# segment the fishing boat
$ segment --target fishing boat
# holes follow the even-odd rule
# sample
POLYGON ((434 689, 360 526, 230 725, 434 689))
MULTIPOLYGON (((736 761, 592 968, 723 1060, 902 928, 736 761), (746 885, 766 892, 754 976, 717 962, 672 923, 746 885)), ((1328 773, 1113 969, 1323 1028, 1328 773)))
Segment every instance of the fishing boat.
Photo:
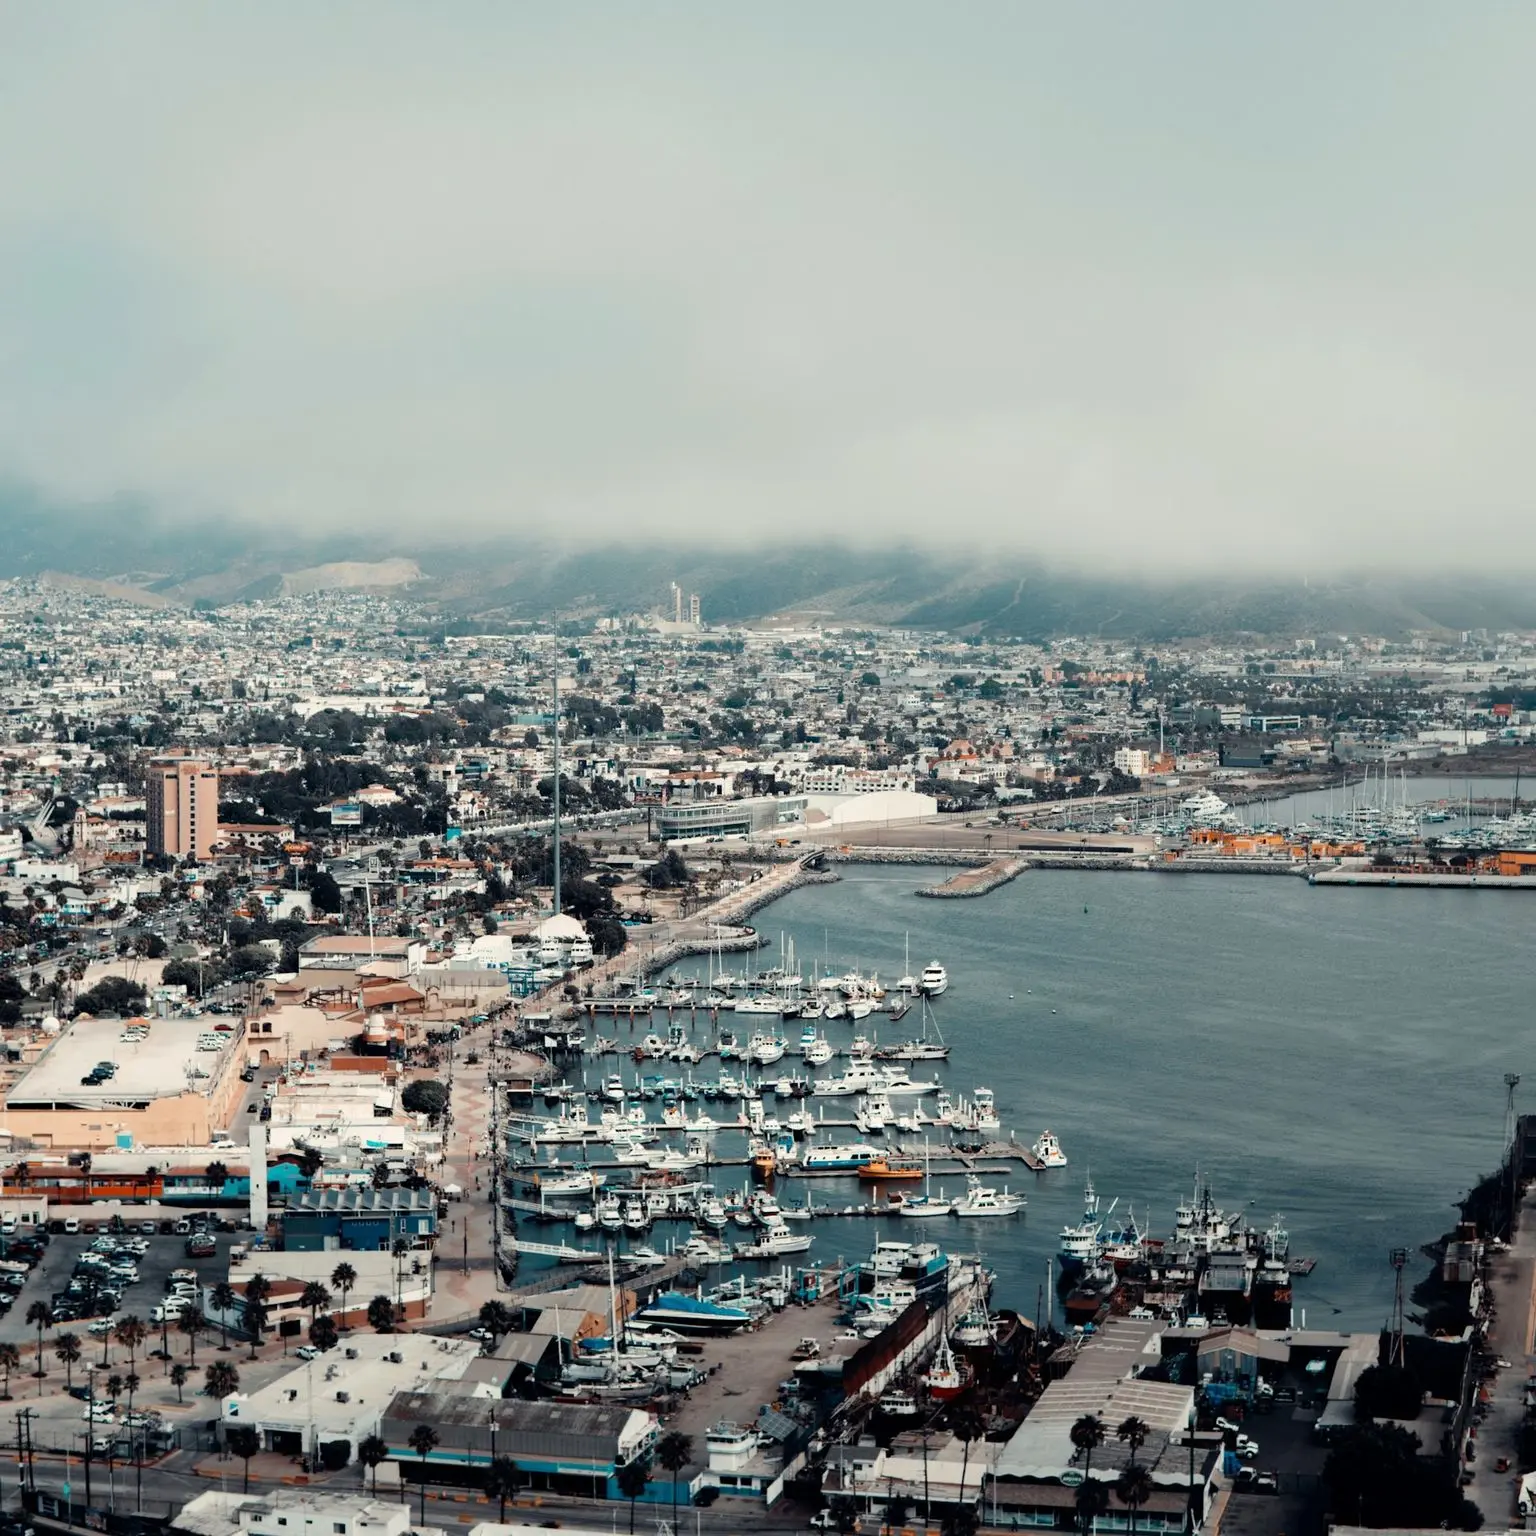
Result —
POLYGON ((1033 1145, 1032 1150, 1035 1156, 1045 1168, 1060 1168, 1068 1165, 1068 1160, 1061 1148, 1059 1141, 1053 1132, 1047 1128, 1033 1145))
POLYGON ((886 1392, 878 1399, 877 1406, 880 1412, 890 1417, 901 1418, 914 1417, 920 1412, 915 1399, 910 1394, 899 1392, 886 1392))
POLYGON ((968 1361, 956 1358, 952 1350, 947 1333, 941 1336, 939 1346, 932 1364, 922 1380, 929 1394, 935 1401, 944 1402, 958 1397, 968 1389, 973 1379, 973 1371, 968 1361))
POLYGON ((1065 1225, 1061 1231, 1057 1256, 1058 1267, 1063 1276, 1069 1277, 1081 1271, 1098 1258, 1103 1221, 1099 1218, 1099 1200, 1089 1173, 1084 1194, 1084 1215, 1081 1223, 1065 1225))

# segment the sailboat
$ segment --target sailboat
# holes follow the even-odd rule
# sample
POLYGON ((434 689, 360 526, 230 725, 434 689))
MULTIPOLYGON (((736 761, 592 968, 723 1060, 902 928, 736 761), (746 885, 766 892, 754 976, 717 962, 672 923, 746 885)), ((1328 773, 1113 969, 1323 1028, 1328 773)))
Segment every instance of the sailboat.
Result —
POLYGON ((897 983, 897 991, 904 996, 912 997, 922 994, 918 979, 912 974, 910 964, 910 936, 909 931, 905 937, 904 964, 904 971, 897 983))
POLYGON ((926 994, 920 994, 922 1014, 922 1029, 919 1039, 905 1041, 895 1046, 881 1048, 877 1053, 883 1059, 905 1061, 932 1060, 947 1060, 951 1050, 944 1041, 931 1012, 926 994), (936 1040, 929 1040, 929 1027, 931 1022, 936 1040))
POLYGON ((899 1207, 899 1214, 904 1219, 917 1219, 946 1217, 952 1214, 953 1202, 941 1193, 936 1197, 931 1193, 930 1182, 931 1171, 930 1150, 926 1140, 924 1146, 924 1189, 923 1194, 905 1197, 899 1207))

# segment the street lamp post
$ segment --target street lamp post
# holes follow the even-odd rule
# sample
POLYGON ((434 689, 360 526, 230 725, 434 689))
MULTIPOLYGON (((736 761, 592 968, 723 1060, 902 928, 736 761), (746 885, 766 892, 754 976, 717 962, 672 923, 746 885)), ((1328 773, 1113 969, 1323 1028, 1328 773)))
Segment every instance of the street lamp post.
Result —
POLYGON ((91 1470, 95 1429, 95 1419, 94 1415, 95 1397, 94 1388, 95 1366, 87 1366, 88 1409, 87 1430, 85 1437, 84 1465, 85 1471, 85 1502, 88 1507, 91 1503, 91 1470))

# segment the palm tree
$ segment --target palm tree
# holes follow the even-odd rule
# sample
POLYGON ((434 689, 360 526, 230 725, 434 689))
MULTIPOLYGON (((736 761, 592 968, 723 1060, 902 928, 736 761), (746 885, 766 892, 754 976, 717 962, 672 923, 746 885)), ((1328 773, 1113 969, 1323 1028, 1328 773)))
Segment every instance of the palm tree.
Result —
MULTIPOLYGON (((1082 1491, 1095 1486, 1091 1479, 1091 1461, 1094 1450, 1104 1443, 1107 1433, 1105 1424, 1098 1416, 1090 1414, 1079 1417, 1071 1427, 1070 1437, 1075 1448, 1085 1453, 1084 1481, 1079 1494, 1078 1502, 1080 1515, 1084 1507, 1084 1500, 1082 1491)), ((1107 1507, 1107 1494, 1104 1500, 1107 1507)), ((1088 1530, 1085 1522, 1084 1531, 1088 1530)))
POLYGON ((1116 1438, 1129 1446, 1131 1461, 1131 1465, 1135 1465, 1138 1452, 1150 1434, 1150 1426, 1142 1419, 1132 1414, 1124 1420, 1116 1427, 1116 1438))
POLYGON ((645 1490, 650 1480, 648 1471, 644 1464, 638 1461, 631 1461, 618 1469, 617 1482, 620 1493, 630 1501, 630 1519, 629 1528, 630 1536, 634 1534, 635 1504, 638 1498, 645 1490))
POLYGON ((56 1336, 54 1343, 54 1354, 66 1366, 66 1391, 72 1386, 72 1366, 80 1360, 82 1355, 81 1341, 75 1333, 66 1332, 56 1336))
POLYGON ((13 1343, 0 1343, 0 1372, 3 1372, 4 1382, 3 1389, 0 1393, 0 1400, 11 1401, 10 1380, 13 1372, 21 1367, 21 1354, 13 1343))
POLYGON ((672 1430, 662 1437, 657 1446, 655 1454, 657 1463, 672 1475, 672 1523, 675 1530, 677 1522, 677 1495, 679 1474, 693 1460, 694 1446, 692 1438, 680 1431, 672 1430))
POLYGON ((317 1349, 323 1352, 334 1348, 340 1336, 334 1319, 329 1313, 319 1317, 311 1323, 308 1333, 310 1343, 317 1349))
POLYGON ((249 1493, 249 1462, 261 1449, 260 1436, 254 1428, 248 1425, 238 1425, 229 1430, 226 1436, 226 1443, 230 1452, 241 1459, 244 1464, 243 1493, 249 1493))
POLYGON ((217 1283, 211 1290, 210 1301, 218 1314, 221 1333, 220 1352, 227 1352, 229 1348, 227 1334, 229 1313, 237 1304, 237 1295, 226 1279, 217 1283))
POLYGON ((1108 1510, 1109 1494, 1102 1484, 1086 1479, 1078 1488, 1076 1498, 1076 1508, 1083 1532, 1090 1531, 1094 1522, 1108 1510))
POLYGON ((237 1370, 230 1362, 216 1361, 209 1364, 205 1369, 204 1395, 212 1398, 221 1399, 238 1391, 240 1378, 237 1370))
POLYGON ((247 1294, 243 1308, 243 1323, 249 1334, 250 1359, 255 1360, 257 1347, 262 1341, 268 1318, 268 1308, 264 1301, 253 1300, 247 1294))
POLYGON ((498 1456, 489 1464, 485 1485, 488 1496, 500 1500, 499 1522, 506 1523, 506 1500, 517 1492, 520 1482, 517 1464, 510 1457, 498 1456))
POLYGON ((357 1456, 360 1464, 372 1471, 373 1477, 372 1493, 376 1496, 377 1490, 377 1468, 389 1455, 389 1446, 379 1435, 368 1435, 360 1441, 357 1448, 357 1456))
POLYGON ((329 1290, 322 1284, 316 1281, 311 1281, 305 1285, 300 1297, 300 1305, 310 1309, 312 1325, 318 1315, 319 1310, 323 1307, 329 1307, 332 1299, 329 1290))
POLYGON ((177 1362, 170 1369, 170 1379, 178 1394, 178 1404, 182 1404, 182 1389, 190 1374, 189 1369, 183 1362, 177 1362))
POLYGON ((37 1368, 33 1374, 40 1379, 47 1375, 43 1362, 43 1331, 53 1326, 52 1310, 48 1303, 40 1300, 32 1303, 27 1311, 25 1320, 28 1325, 35 1325, 37 1330, 37 1368))
POLYGON ((358 1276, 354 1268, 348 1263, 342 1262, 332 1272, 330 1278, 331 1285, 339 1291, 342 1298, 340 1326, 346 1328, 347 1296, 351 1288, 356 1284, 358 1276))
POLYGON ((965 1502, 965 1486, 968 1469, 969 1450, 971 1443, 985 1436, 985 1423, 974 1405, 966 1404, 951 1410, 951 1429, 956 1438, 961 1440, 963 1447, 962 1475, 957 1503, 963 1508, 965 1502))
POLYGON ((1133 1463, 1122 1471, 1115 1485, 1116 1496, 1130 1510, 1130 1528, 1134 1533, 1136 1512, 1150 1497, 1153 1490, 1151 1475, 1145 1467, 1133 1463))
POLYGON ((148 1333, 147 1326, 137 1316, 129 1314, 119 1319, 112 1331, 116 1341, 128 1351, 130 1372, 134 1368, 137 1350, 141 1347, 148 1333))
POLYGON ((191 1307, 182 1313, 178 1321, 178 1327, 189 1339, 189 1362, 195 1370, 195 1350, 197 1336, 207 1330, 207 1321, 199 1308, 191 1307))
POLYGON ((122 1376, 114 1373, 107 1378, 105 1389, 106 1395, 114 1405, 125 1389, 125 1382, 122 1376))
POLYGON ((415 1426, 408 1438, 408 1442, 421 1461, 420 1508, 420 1524, 425 1525, 426 1464, 428 1455, 439 1443, 439 1437, 435 1429, 429 1424, 422 1423, 415 1426))
POLYGON ((221 1194, 228 1177, 228 1167, 221 1161, 216 1160, 209 1163, 205 1171, 205 1177, 208 1185, 221 1194))
POLYGON ((390 1297, 380 1294, 371 1299, 367 1309, 367 1322, 378 1333, 388 1333, 394 1331, 395 1315, 395 1305, 390 1297))

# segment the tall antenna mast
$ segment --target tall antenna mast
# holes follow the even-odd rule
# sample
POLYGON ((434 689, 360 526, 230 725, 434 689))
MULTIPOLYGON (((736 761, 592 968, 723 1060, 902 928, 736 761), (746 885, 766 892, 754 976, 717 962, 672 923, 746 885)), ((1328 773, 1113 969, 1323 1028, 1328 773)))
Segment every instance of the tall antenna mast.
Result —
POLYGON ((553 864, 553 909, 555 917, 561 915, 561 850, 560 827, 560 717, 558 684, 559 648, 557 633, 552 673, 554 756, 553 825, 554 829, 553 864))

